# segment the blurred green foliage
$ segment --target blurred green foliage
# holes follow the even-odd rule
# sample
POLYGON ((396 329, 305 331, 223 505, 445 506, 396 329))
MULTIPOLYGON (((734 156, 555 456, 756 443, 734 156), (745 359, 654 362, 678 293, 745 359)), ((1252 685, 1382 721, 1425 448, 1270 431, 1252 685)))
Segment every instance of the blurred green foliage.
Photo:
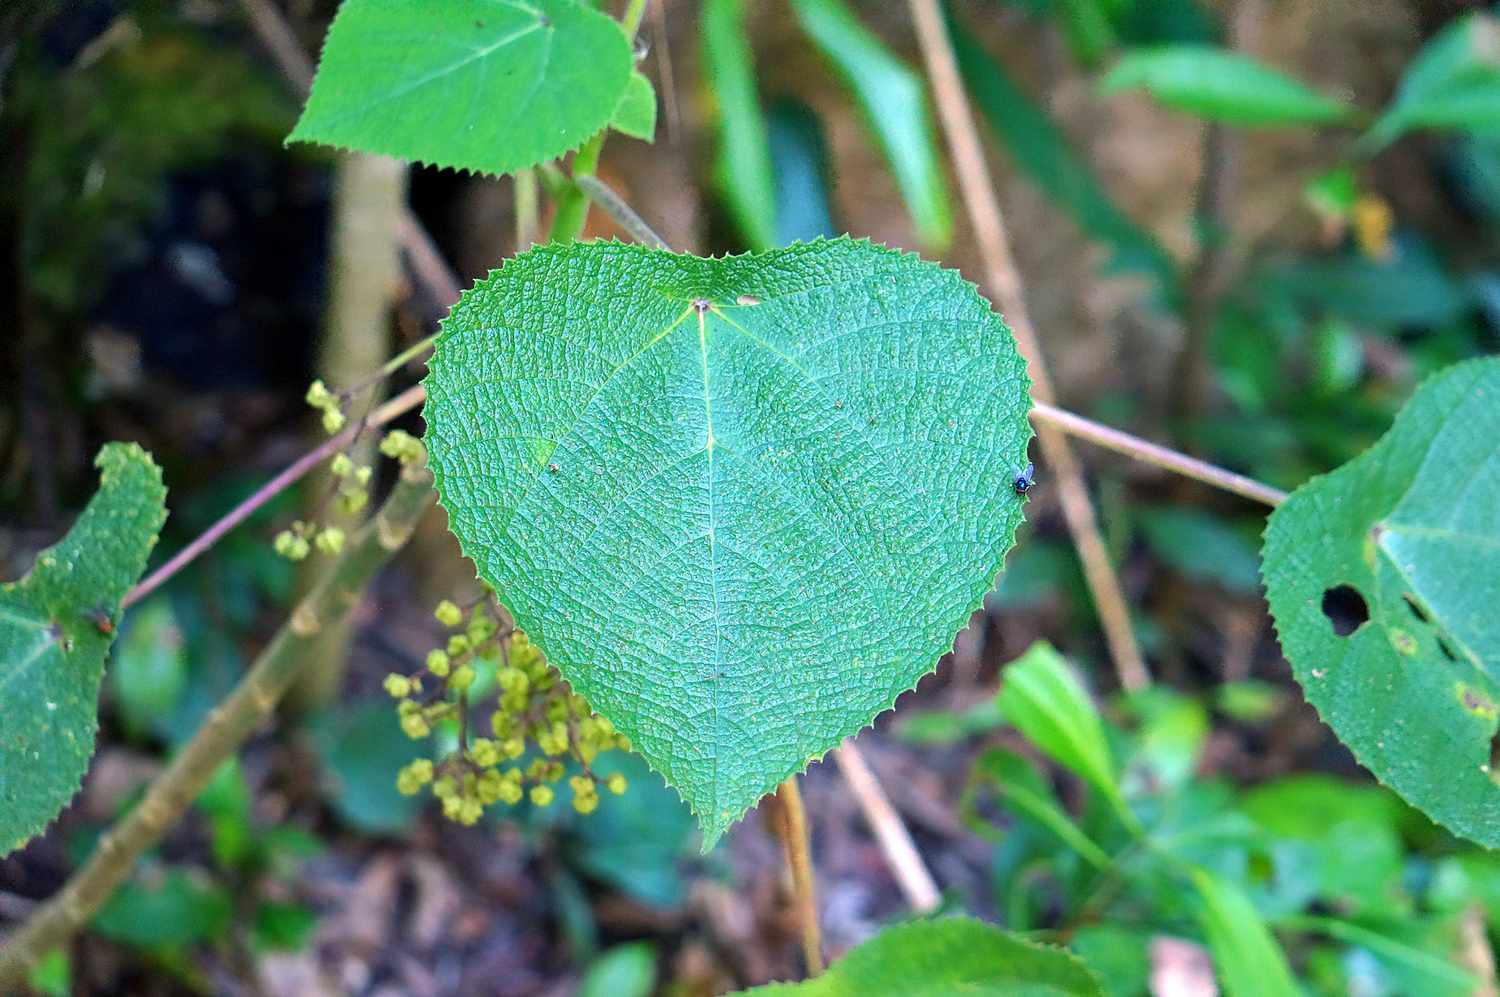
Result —
POLYGON ((996 842, 992 872, 996 899, 1010 928, 1065 942, 1104 975, 1112 995, 1147 994, 1148 941, 1155 935, 1197 936, 1207 945, 1228 993, 1296 993, 1288 971, 1310 992, 1337 994, 1371 982, 1382 993, 1464 993, 1474 982, 1454 961, 1459 917, 1470 908, 1494 906, 1500 866, 1492 855, 1451 838, 1383 788, 1318 774, 1291 776, 1246 789, 1202 770, 1211 714, 1200 701, 1159 687, 1114 701, 1109 722, 1094 708, 1068 663, 1040 646, 1002 672, 1001 706, 1040 757, 1060 767, 1060 772, 1012 750, 988 749, 977 759, 962 808, 972 828, 996 842), (1060 739, 1055 728, 1063 719, 1075 733, 1060 739), (1066 690, 1054 696, 1029 695, 1029 689, 1066 690), (1097 735, 1100 730, 1108 746, 1103 760, 1097 735), (1123 799, 1124 813, 1107 801, 1123 799))

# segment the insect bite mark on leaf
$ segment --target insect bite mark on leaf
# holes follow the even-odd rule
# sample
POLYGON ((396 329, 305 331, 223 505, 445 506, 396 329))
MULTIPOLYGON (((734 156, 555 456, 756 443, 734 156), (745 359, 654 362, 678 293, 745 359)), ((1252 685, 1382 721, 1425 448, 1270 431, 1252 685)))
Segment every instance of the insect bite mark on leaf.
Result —
POLYGON ((1364 598, 1358 590, 1346 583, 1325 590, 1321 603, 1322 612, 1329 620, 1336 635, 1347 638, 1368 621, 1370 616, 1368 606, 1364 598))

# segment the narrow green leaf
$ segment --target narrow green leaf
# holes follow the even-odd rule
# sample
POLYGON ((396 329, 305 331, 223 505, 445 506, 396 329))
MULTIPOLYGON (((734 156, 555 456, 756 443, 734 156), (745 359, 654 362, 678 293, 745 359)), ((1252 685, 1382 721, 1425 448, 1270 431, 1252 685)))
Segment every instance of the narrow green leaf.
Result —
POLYGON ((1057 763, 1073 771, 1123 810, 1124 806, 1114 764, 1097 709, 1066 661, 1046 641, 1038 641, 1002 671, 1002 684, 998 699, 1002 713, 1034 744, 1057 763))
MULTIPOLYGON (((1345 919, 1310 915, 1292 915, 1278 921, 1284 928, 1323 934, 1347 944, 1361 947, 1385 961, 1406 971, 1411 983, 1424 994, 1433 997, 1465 997, 1483 992, 1483 981, 1455 964, 1454 960, 1395 933, 1389 928, 1381 930, 1345 919)), ((1452 952, 1457 946, 1457 940, 1450 937, 1448 951, 1452 952)), ((1409 927, 1422 927, 1409 921, 1409 927)))
POLYGON ((1477 130, 1493 135, 1500 134, 1500 17, 1480 11, 1456 20, 1425 45, 1405 71, 1394 101, 1373 127, 1364 141, 1375 148, 1387 144, 1409 129, 1427 127, 1477 130))
POLYGON ((1127 217, 1110 198, 1085 161, 1073 152, 1062 132, 1043 108, 1035 104, 957 20, 949 17, 949 28, 961 74, 986 121, 1022 173, 1070 216, 1087 235, 1110 246, 1116 255, 1110 267, 1115 270, 1147 273, 1155 279, 1169 303, 1177 297, 1175 264, 1157 240, 1127 217))
POLYGON ((462 548, 565 677, 678 789, 699 817, 708 846, 765 792, 870 721, 933 667, 994 583, 1023 509, 1011 483, 1031 436, 1024 365, 1002 320, 962 277, 907 254, 841 238, 762 254, 707 260, 617 243, 535 248, 465 293, 445 323, 427 378, 427 441, 439 494, 462 548))
POLYGON ((849 952, 817 978, 797 983, 777 983, 742 992, 760 997, 863 997, 874 994, 900 994, 912 997, 1104 997, 1099 979, 1082 961, 1065 950, 1030 942, 975 919, 957 917, 894 925, 849 952))
POLYGON ((613 129, 629 136, 649 142, 654 141, 657 118, 657 100, 654 88, 648 78, 638 71, 631 73, 630 80, 620 100, 610 124, 613 129))
POLYGON ((1110 857, 1081 830, 1057 802, 1055 795, 1030 762, 1013 752, 997 749, 983 753, 974 763, 960 805, 960 812, 967 826, 981 836, 998 843, 1004 836, 979 814, 976 804, 977 791, 986 784, 993 786, 1006 802, 1056 835, 1061 841, 1095 867, 1101 869, 1110 865, 1110 857))
POLYGON ((610 123, 631 80, 633 61, 629 42, 618 22, 576 0, 428 0, 419 4, 396 0, 344 0, 328 34, 309 100, 288 141, 307 141, 482 173, 505 174, 564 155, 610 123))
POLYGON ((1193 872, 1193 880, 1203 902, 1199 917, 1199 923, 1213 955, 1217 973, 1229 997, 1296 997, 1300 994, 1281 948, 1256 909, 1236 885, 1200 869, 1193 872))
POLYGON ((781 246, 836 236, 830 205, 827 149, 822 127, 816 114, 810 107, 793 99, 780 99, 771 106, 768 113, 768 137, 775 183, 775 211, 777 240, 781 246))
POLYGON ((106 657, 120 619, 119 602, 141 575, 165 517, 165 491, 159 469, 138 445, 106 444, 94 462, 101 472, 100 489, 59 544, 41 553, 31 571, 19 581, 0 585, 0 712, 5 726, 0 738, 0 855, 16 849, 45 828, 75 795, 94 749, 100 685, 106 657))
POLYGON ((742 0, 707 0, 703 9, 701 26, 704 61, 708 80, 717 100, 717 149, 714 179, 745 244, 753 250, 771 249, 776 243, 775 194, 766 123, 756 89, 752 54, 749 44, 742 0))
POLYGON ((793 0, 792 7, 802 26, 851 87, 895 175, 902 196, 923 244, 937 251, 948 245, 952 232, 950 197, 941 163, 923 80, 856 19, 843 0, 793 0))
POLYGON ((1302 485, 1269 519, 1262 564, 1269 605, 1285 652, 1309 702, 1365 766, 1414 806, 1454 831, 1490 847, 1500 846, 1500 794, 1491 771, 1493 739, 1500 719, 1500 619, 1494 611, 1500 568, 1500 359, 1490 358, 1457 365, 1427 381, 1401 411, 1391 429, 1377 444, 1338 470, 1302 485))
POLYGON ((1210 120, 1238 125, 1259 126, 1336 123, 1347 120, 1355 110, 1343 101, 1323 95, 1280 73, 1255 61, 1214 46, 1185 44, 1144 49, 1125 55, 1105 77, 1101 85, 1106 93, 1143 88, 1164 105, 1210 120))

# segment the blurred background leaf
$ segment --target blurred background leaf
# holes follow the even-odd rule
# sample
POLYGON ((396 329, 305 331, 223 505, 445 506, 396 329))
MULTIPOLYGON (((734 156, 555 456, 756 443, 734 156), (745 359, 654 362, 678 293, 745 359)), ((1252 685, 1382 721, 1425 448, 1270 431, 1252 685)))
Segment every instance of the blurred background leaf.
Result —
POLYGON ((933 253, 947 247, 952 233, 951 205, 923 80, 857 20, 843 0, 794 0, 792 7, 805 31, 835 66, 855 94, 868 128, 873 130, 893 172, 922 244, 933 253))
POLYGON ((1105 76, 1100 84, 1104 93, 1143 88, 1163 105, 1209 120, 1244 126, 1273 126, 1339 123, 1355 115, 1350 105, 1312 90, 1284 74, 1248 58, 1215 46, 1182 44, 1132 52, 1125 54, 1105 76))

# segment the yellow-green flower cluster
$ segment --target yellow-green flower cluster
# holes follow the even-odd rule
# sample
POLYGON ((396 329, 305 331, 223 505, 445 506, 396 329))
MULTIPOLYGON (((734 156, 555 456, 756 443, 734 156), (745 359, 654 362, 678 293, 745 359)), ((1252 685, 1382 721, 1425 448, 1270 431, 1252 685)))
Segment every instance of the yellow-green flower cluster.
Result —
MULTIPOLYGON (((437 723, 468 707, 466 696, 477 678, 475 661, 500 659, 495 675, 496 703, 490 718, 490 737, 468 737, 465 729, 459 749, 437 765, 425 758, 401 769, 396 784, 402 794, 414 795, 430 784, 447 817, 463 824, 476 823, 487 807, 499 803, 513 806, 524 798, 542 808, 556 800, 555 786, 568 776, 570 759, 576 771, 568 780, 574 808, 585 815, 598 807, 601 782, 592 773, 592 763, 603 752, 631 747, 606 718, 595 715, 584 699, 571 691, 523 632, 502 628, 482 603, 467 614, 454 603, 444 599, 433 612, 438 622, 451 631, 443 645, 428 652, 423 676, 388 675, 385 690, 395 699, 402 728, 413 740, 429 736, 437 723), (430 704, 420 701, 424 679, 430 679, 444 693, 430 704), (523 766, 529 746, 536 754, 523 766)), ((604 789, 618 796, 628 788, 624 775, 615 774, 602 781, 604 789)))
POLYGON ((305 396, 308 405, 321 413, 321 419, 324 430, 331 435, 340 431, 344 426, 346 421, 343 409, 343 402, 340 396, 329 390, 320 378, 311 384, 305 396))
POLYGON ((280 531, 273 540, 273 549, 279 555, 293 561, 302 561, 315 549, 322 553, 336 555, 342 551, 347 538, 344 530, 335 526, 320 527, 315 523, 297 520, 287 529, 280 531))
POLYGON ((356 515, 365 508, 369 501, 368 486, 372 476, 372 469, 369 465, 357 466, 347 454, 339 453, 330 464, 330 472, 338 482, 337 502, 341 511, 350 516, 356 515))
POLYGON ((415 437, 403 430, 397 429, 390 432, 382 439, 379 449, 382 454, 397 461, 404 466, 422 463, 426 458, 425 446, 415 437))

